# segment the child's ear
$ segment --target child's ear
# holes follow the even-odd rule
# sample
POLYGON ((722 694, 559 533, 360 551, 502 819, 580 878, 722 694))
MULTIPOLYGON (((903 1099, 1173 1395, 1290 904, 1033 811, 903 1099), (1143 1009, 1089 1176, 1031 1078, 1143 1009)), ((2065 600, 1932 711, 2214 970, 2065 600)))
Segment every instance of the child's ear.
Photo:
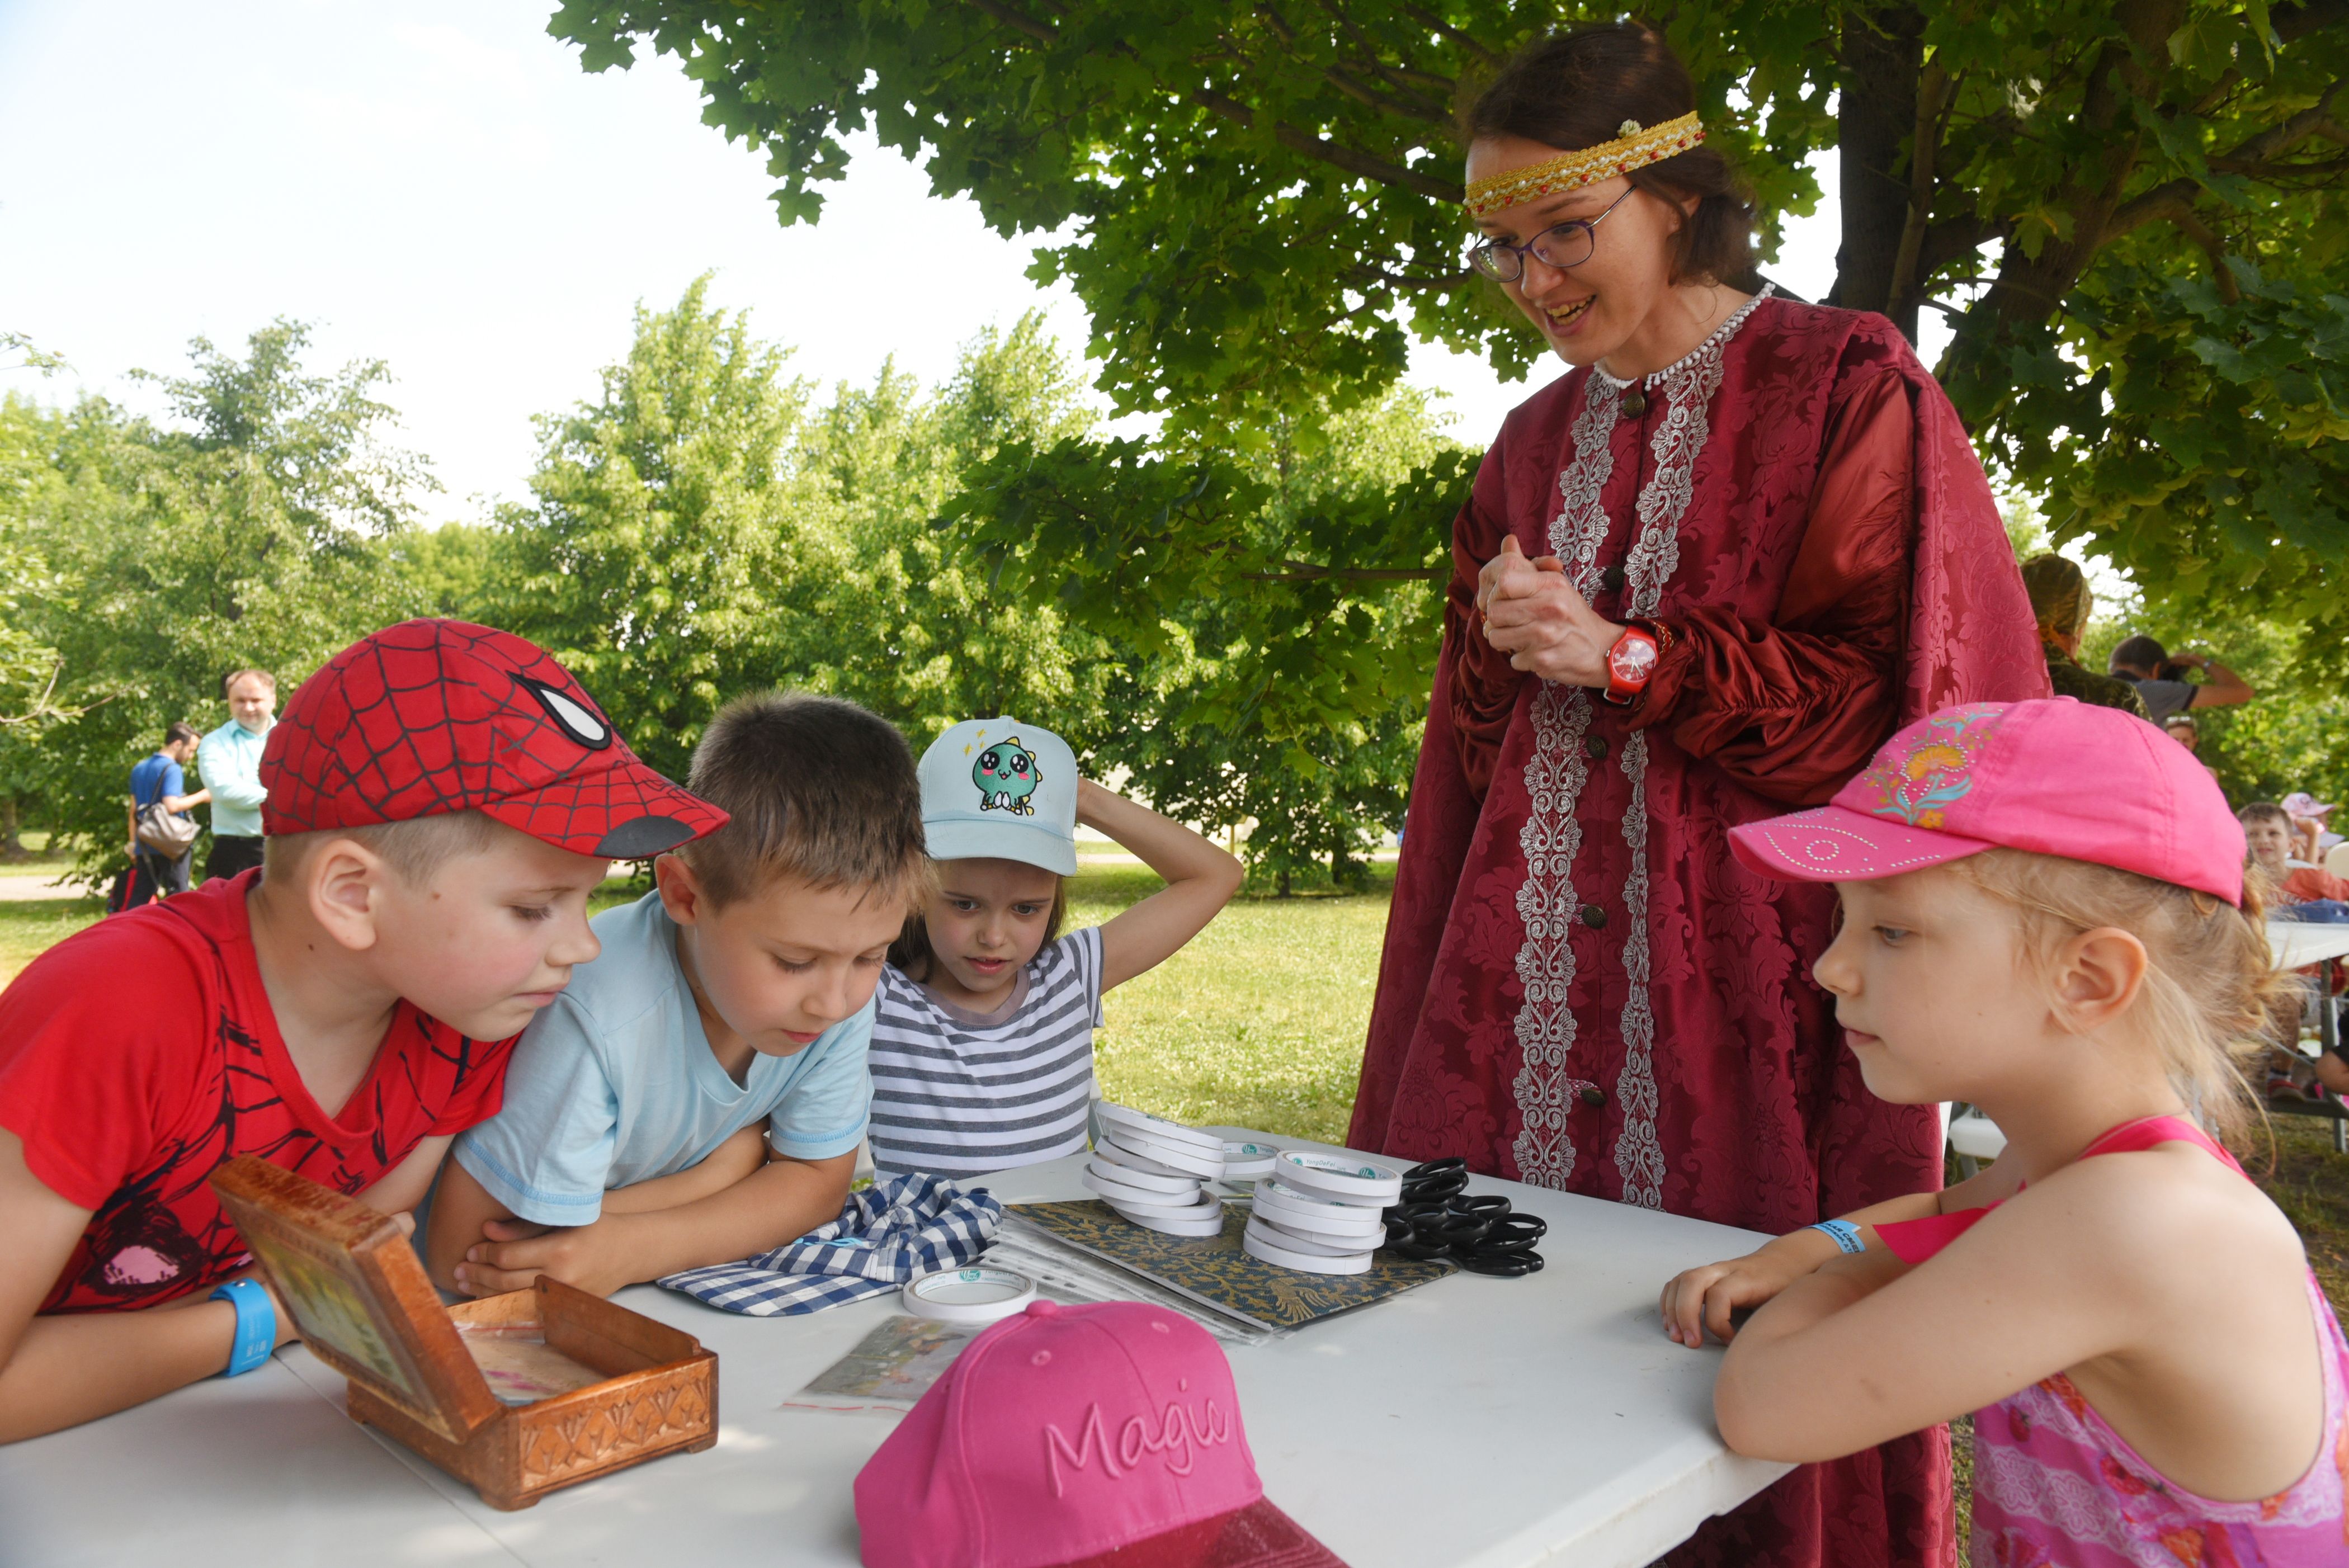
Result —
POLYGON ((654 860, 653 868, 656 889, 669 917, 679 925, 694 925, 706 897, 690 865, 681 857, 673 853, 663 853, 654 860))
POLYGON ((2084 933, 2069 941, 2060 955, 2054 987, 2063 1021, 2075 1033, 2090 1034, 2116 1021, 2134 1004, 2142 990, 2149 961, 2142 942, 2136 935, 2115 927, 2098 927, 2084 933))
POLYGON ((337 838, 328 841, 307 856, 301 869, 312 917, 340 945, 353 952, 369 950, 378 941, 377 919, 387 879, 395 874, 382 858, 357 841, 337 838))

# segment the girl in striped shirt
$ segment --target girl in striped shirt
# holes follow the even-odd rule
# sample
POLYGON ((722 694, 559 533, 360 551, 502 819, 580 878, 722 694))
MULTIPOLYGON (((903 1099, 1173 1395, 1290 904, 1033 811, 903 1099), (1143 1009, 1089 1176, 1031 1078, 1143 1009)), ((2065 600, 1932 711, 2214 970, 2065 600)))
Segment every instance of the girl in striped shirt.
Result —
POLYGON ((1082 1150, 1093 1092, 1092 1031, 1101 1025, 1101 994, 1161 964, 1204 928, 1239 887, 1240 862, 1182 825, 1078 776, 1072 751, 1056 734, 1005 717, 957 724, 927 749, 919 767, 924 825, 938 885, 892 950, 878 990, 869 1059, 874 1085, 869 1131, 875 1167, 884 1173, 923 1172, 962 1179, 1082 1150), (1102 833, 1158 873, 1169 885, 1102 924, 1062 935, 1067 877, 1076 872, 1075 831, 1081 823, 1102 833))

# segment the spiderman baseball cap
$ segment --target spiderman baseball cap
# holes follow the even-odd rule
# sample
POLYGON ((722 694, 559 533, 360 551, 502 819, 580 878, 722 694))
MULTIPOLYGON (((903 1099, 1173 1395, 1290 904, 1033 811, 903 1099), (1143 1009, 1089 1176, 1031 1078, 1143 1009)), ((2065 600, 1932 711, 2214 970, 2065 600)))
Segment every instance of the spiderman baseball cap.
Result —
POLYGON ((264 834, 276 835, 377 825, 471 809, 562 850, 607 859, 646 859, 724 826, 728 815, 645 766, 567 671, 534 645, 512 634, 449 619, 417 619, 379 631, 339 653, 298 688, 269 735, 259 767, 264 834))
POLYGON ((1213 1337, 1186 1315, 1143 1303, 1116 1302, 1070 1307, 1040 1300, 979 1334, 926 1393, 856 1477, 853 1491, 865 1568, 1344 1568, 1344 1563, 1266 1499, 1242 1429, 1230 1365, 1213 1337))
POLYGON ((1734 855, 1750 869, 1781 880, 1831 882, 1874 880, 1948 862, 1998 846, 2106 865, 2241 903, 2246 849, 2244 833, 2211 774, 2159 728, 2126 712, 2057 697, 1950 707, 1900 729, 1826 806, 1733 828, 1729 835, 1734 855))
POLYGON ((950 727, 925 751, 917 769, 927 853, 936 861, 989 858, 1019 861, 1067 877, 1076 872, 1076 796, 1079 775, 1073 750, 1053 732, 1005 717, 965 721, 950 727))

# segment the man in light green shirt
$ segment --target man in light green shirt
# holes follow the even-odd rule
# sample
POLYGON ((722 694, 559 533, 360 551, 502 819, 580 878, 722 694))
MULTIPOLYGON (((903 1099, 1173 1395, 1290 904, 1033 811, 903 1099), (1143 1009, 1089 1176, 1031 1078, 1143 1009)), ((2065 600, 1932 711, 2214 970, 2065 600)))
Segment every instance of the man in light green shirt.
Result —
POLYGON ((270 672, 245 668, 232 674, 222 685, 233 718, 203 738, 198 751, 200 773, 212 796, 212 845, 205 865, 206 878, 232 876, 262 864, 264 840, 259 809, 267 793, 258 779, 258 766, 268 733, 273 727, 276 684, 270 672))

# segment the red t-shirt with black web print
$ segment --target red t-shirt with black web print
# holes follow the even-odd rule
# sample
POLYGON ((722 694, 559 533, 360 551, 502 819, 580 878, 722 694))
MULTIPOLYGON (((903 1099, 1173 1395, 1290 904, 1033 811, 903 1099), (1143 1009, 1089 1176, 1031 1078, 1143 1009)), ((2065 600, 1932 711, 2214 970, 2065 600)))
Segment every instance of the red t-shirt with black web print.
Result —
POLYGON ((225 1160, 251 1153, 349 1195, 371 1186, 429 1137, 458 1133, 498 1111, 512 1041, 472 1041, 401 1001, 367 1074, 337 1116, 328 1116, 303 1085, 276 1026, 255 960, 245 896, 261 874, 254 871, 97 924, 44 953, 0 995, 0 1124, 21 1139, 32 1175, 93 1217, 40 1311, 67 1312, 137 1307, 208 1289, 250 1265, 250 1253, 205 1180, 225 1160))

